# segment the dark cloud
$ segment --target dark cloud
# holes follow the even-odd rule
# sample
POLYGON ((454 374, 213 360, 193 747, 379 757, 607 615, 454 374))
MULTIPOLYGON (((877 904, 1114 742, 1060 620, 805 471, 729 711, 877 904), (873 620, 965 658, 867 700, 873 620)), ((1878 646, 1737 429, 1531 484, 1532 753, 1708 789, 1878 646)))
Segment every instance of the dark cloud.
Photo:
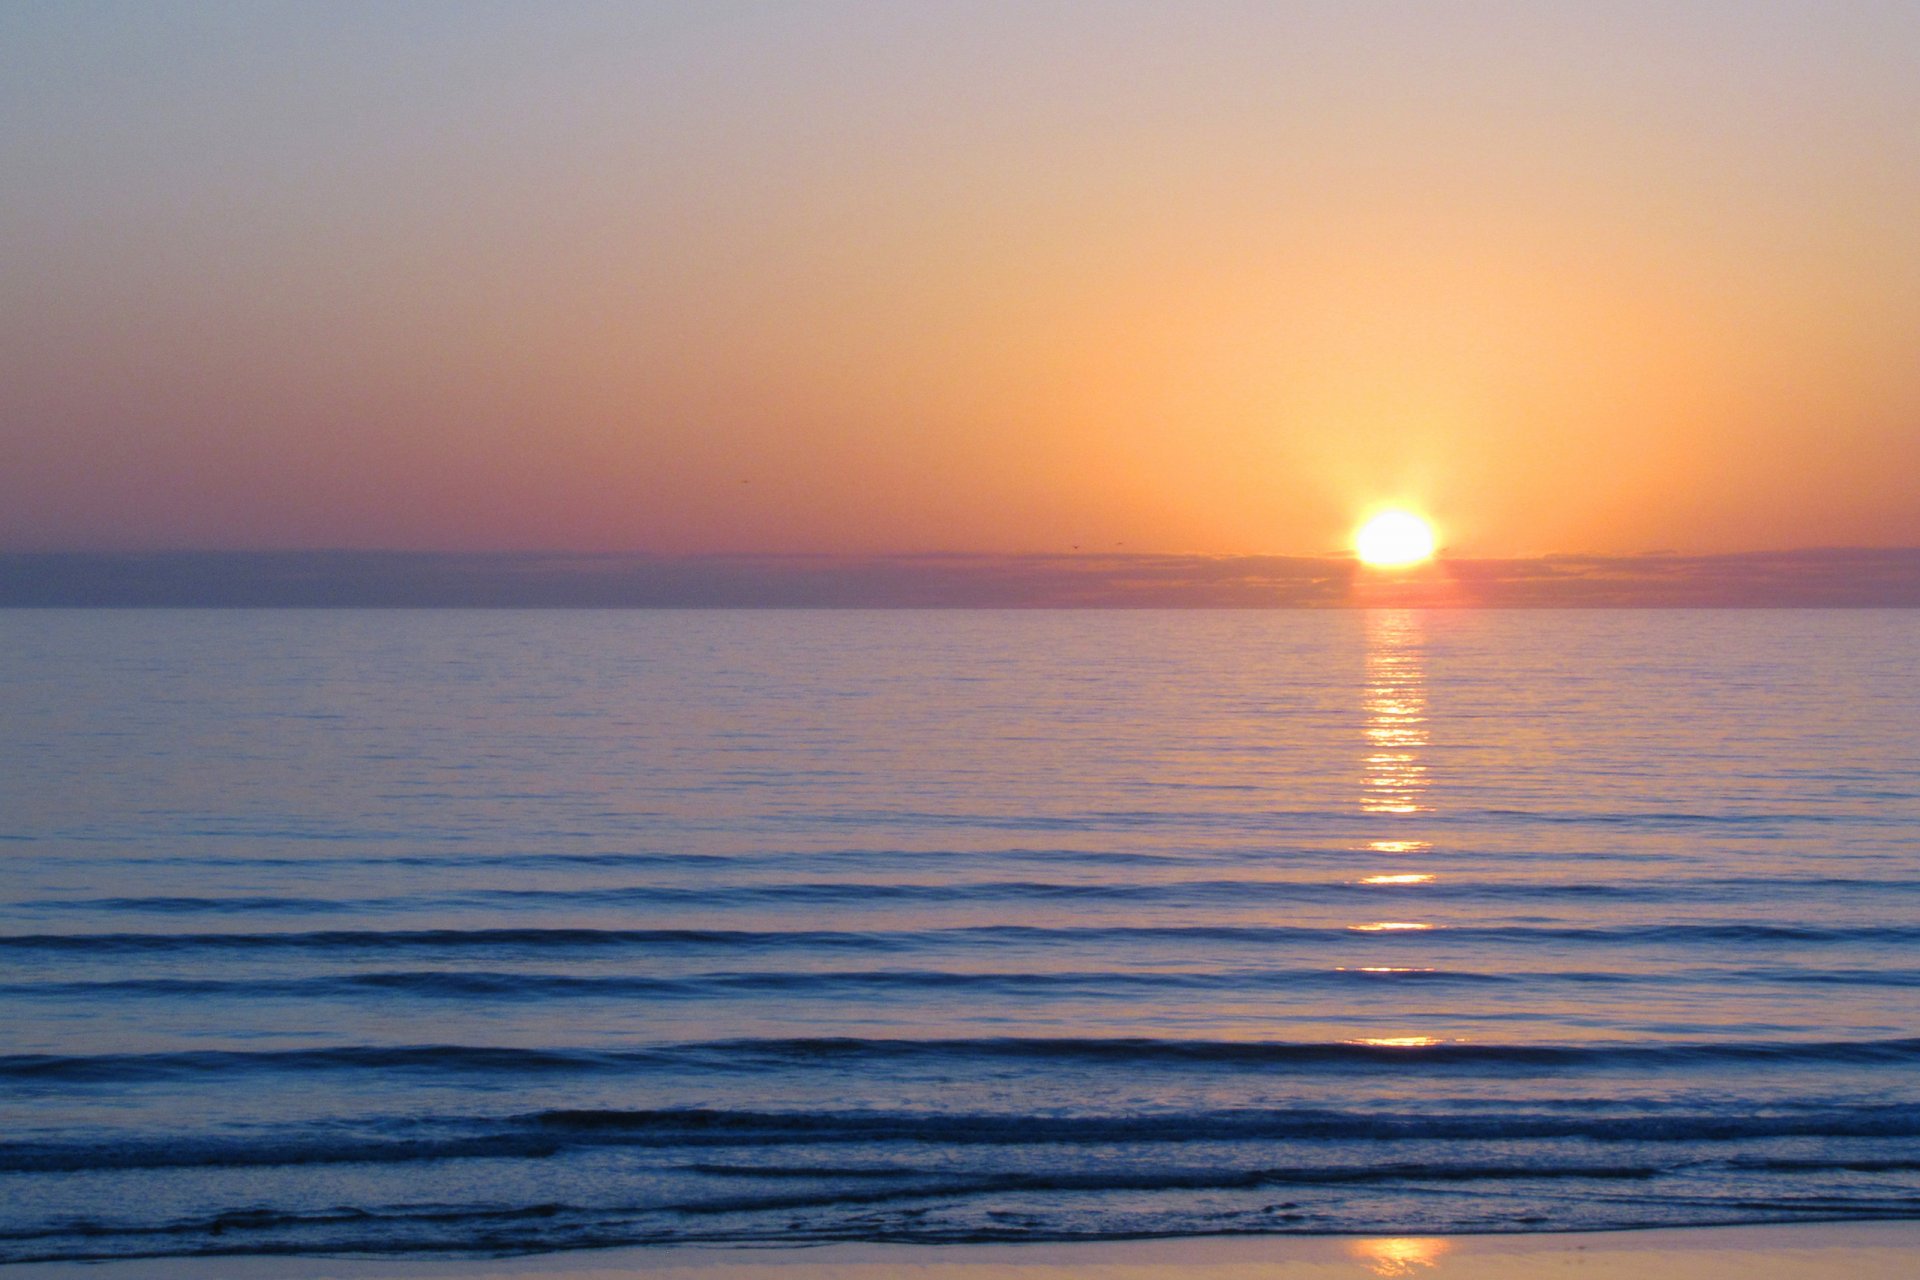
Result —
POLYGON ((0 606, 367 607, 1326 607, 1351 605, 1525 607, 1751 607, 1778 606, 1920 607, 1920 548, 1824 549, 1727 555, 1559 556, 1529 559, 1452 560, 1404 574, 1372 573, 1339 558, 1167 555, 653 556, 378 552, 176 552, 148 554, 41 553, 0 555, 0 606))

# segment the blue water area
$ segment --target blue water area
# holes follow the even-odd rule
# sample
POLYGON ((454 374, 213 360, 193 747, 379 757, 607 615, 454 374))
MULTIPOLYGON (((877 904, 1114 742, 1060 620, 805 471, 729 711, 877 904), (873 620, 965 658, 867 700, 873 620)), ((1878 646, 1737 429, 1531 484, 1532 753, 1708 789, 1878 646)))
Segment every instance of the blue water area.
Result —
POLYGON ((0 1261, 269 1251, 499 1252, 647 1242, 968 1241, 1232 1232, 1539 1230, 1920 1215, 1920 612, 173 612, 0 612, 0 1261))

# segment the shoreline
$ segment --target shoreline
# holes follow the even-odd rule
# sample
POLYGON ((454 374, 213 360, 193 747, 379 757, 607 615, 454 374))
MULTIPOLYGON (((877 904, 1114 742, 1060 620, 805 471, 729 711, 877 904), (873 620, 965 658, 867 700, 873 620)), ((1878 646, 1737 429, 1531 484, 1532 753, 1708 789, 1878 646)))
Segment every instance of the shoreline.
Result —
POLYGON ((1079 1242, 920 1244, 847 1243, 813 1246, 625 1246, 498 1258, 385 1258, 271 1254, 0 1264, 8 1280, 190 1280, 618 1280, 643 1275, 652 1280, 879 1280, 902 1275, 921 1280, 1136 1280, 1172 1275, 1188 1280, 1354 1280, 1371 1276, 1471 1276, 1478 1280, 1531 1280, 1572 1270, 1613 1280, 1698 1280, 1699 1275, 1738 1275, 1747 1280, 1905 1280, 1920 1257, 1920 1219, 1660 1228, 1561 1233, 1462 1234, 1401 1237, 1342 1235, 1232 1235, 1079 1242))

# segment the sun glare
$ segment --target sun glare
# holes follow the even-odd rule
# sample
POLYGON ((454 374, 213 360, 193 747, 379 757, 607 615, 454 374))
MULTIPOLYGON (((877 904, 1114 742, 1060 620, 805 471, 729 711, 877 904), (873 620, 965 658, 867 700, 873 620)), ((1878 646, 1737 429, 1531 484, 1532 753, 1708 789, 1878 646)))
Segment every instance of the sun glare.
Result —
POLYGON ((1354 546, 1359 559, 1367 565, 1377 567, 1395 567, 1415 564, 1431 558, 1435 550, 1435 536, 1431 525, 1421 517, 1403 510, 1389 510, 1373 516, 1355 533, 1354 546))

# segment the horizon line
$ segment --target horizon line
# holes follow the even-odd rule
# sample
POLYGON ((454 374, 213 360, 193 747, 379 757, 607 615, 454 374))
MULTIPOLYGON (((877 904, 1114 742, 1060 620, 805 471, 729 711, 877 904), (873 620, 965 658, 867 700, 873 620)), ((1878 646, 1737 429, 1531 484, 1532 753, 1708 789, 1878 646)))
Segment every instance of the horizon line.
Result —
POLYGON ((0 551, 0 607, 857 608, 1819 607, 1920 608, 1920 547, 1810 547, 1790 550, 1704 553, 1556 554, 1520 557, 1443 556, 1405 569, 1368 569, 1349 556, 1179 553, 1118 550, 1010 553, 693 553, 533 551, 284 550, 0 551))

